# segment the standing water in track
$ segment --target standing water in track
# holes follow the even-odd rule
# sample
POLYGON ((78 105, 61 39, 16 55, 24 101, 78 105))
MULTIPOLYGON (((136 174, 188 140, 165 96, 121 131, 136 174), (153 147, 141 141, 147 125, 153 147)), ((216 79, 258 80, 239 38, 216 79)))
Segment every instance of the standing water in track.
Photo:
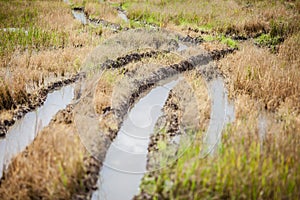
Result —
POLYGON ((98 182, 98 190, 94 192, 92 199, 95 200, 120 200, 118 199, 126 200, 132 199, 139 191, 139 186, 142 178, 146 172, 147 156, 148 151, 147 150, 150 139, 150 135, 153 133, 155 124, 159 117, 163 114, 161 109, 162 109, 166 101, 170 91, 177 83, 179 81, 172 81, 162 86, 159 86, 153 89, 144 97, 140 99, 138 103, 136 103, 127 116, 117 136, 109 148, 105 158, 103 166, 100 172, 100 178, 98 182))

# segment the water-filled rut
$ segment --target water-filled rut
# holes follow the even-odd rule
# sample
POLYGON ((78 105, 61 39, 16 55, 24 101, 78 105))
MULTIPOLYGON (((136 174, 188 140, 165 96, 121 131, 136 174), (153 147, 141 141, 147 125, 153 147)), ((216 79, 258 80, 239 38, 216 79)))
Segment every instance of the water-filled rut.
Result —
POLYGON ((161 110, 163 107, 171 89, 176 85, 177 81, 173 81, 153 89, 144 97, 137 102, 126 117, 118 134, 108 150, 100 174, 100 178, 98 182, 98 190, 93 195, 93 200, 104 199, 114 200, 123 199, 131 199, 138 194, 141 180, 146 170, 148 147, 150 136, 153 132, 154 127, 157 120, 162 114, 161 110))
POLYGON ((67 85, 58 90, 48 94, 46 100, 42 106, 38 108, 34 111, 28 113, 21 119, 14 124, 8 131, 5 138, 0 139, 0 177, 2 177, 4 171, 8 166, 12 158, 25 149, 34 139, 39 131, 44 127, 48 125, 54 115, 60 110, 64 108, 69 104, 70 104, 74 96, 74 85, 67 85))
MULTIPOLYGON (((143 98, 137 103, 140 97, 160 81, 193 70, 200 71, 199 75, 206 80, 213 107, 212 121, 207 136, 203 142, 207 144, 207 148, 200 157, 210 154, 220 139, 222 130, 229 117, 231 109, 227 109, 228 105, 226 91, 223 80, 214 63, 211 54, 196 43, 183 40, 176 34, 164 31, 136 29, 123 32, 105 41, 91 53, 83 66, 83 71, 90 75, 85 81, 82 91, 82 96, 77 106, 74 107, 74 120, 81 140, 91 154, 97 159, 101 165, 97 184, 93 187, 99 189, 92 195, 94 199, 131 199, 138 193, 140 181, 147 169, 147 157, 151 131, 146 131, 146 135, 140 131, 136 131, 136 124, 147 124, 147 113, 145 108, 142 115, 133 112, 143 98), (138 62, 143 59, 144 51, 149 49, 153 52, 162 52, 162 55, 170 52, 180 56, 182 60, 169 65, 159 64, 155 65, 139 63, 138 69, 124 73, 121 79, 116 81, 112 87, 112 94, 109 98, 111 102, 100 112, 95 112, 95 99, 102 97, 95 94, 99 79, 106 70, 117 73, 117 69, 125 67, 131 59, 138 62), (132 135, 131 131, 137 133, 132 135), (127 110, 133 106, 132 110, 127 110)), ((161 98, 161 109, 166 99, 161 98)), ((153 123, 159 118, 157 114, 157 118, 153 118, 153 123)), ((151 57, 155 58, 154 54, 150 53, 151 57)))

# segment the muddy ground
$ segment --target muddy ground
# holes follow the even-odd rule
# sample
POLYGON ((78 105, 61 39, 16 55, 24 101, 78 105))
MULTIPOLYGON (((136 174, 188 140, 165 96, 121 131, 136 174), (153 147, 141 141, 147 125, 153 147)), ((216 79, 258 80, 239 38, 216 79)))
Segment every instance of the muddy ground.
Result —
MULTIPOLYGON (((126 28, 121 35, 106 41, 102 47, 107 48, 116 45, 110 52, 96 51, 91 54, 81 73, 67 79, 52 83, 39 89, 35 94, 30 95, 31 100, 15 107, 11 119, 2 120, 0 124, 0 136, 5 136, 7 129, 28 112, 33 110, 42 105, 46 98, 47 94, 66 85, 76 82, 81 81, 74 103, 58 113, 53 119, 47 128, 54 128, 59 124, 72 127, 78 131, 81 138, 87 149, 92 155, 86 157, 85 175, 83 180, 84 188, 73 195, 73 199, 89 199, 96 186, 103 160, 107 150, 116 136, 129 109, 144 95, 156 86, 158 82, 175 76, 182 76, 191 71, 208 83, 217 78, 224 78, 215 65, 210 63, 236 51, 236 48, 229 48, 207 52, 200 46, 204 40, 200 37, 183 36, 163 30, 154 30, 146 31, 139 37, 133 37, 137 33, 145 30, 130 30, 126 28), (99 79, 105 70, 120 70, 113 73, 122 73, 122 77, 117 83, 113 83, 107 102, 95 109, 94 101, 97 96, 96 90, 99 85, 99 79), (167 65, 153 64, 142 64, 139 69, 131 69, 125 67, 133 62, 138 63, 147 58, 155 59, 159 56, 175 52, 183 58, 178 63, 167 65), (187 50, 176 52, 180 43, 187 45, 187 50), (94 127, 93 131, 87 132, 87 127, 94 127), (87 68, 91 63, 95 66, 91 69, 87 68), (90 75, 97 71, 90 79, 90 75), (177 35, 178 42, 174 39, 177 35), (166 40, 166 37, 172 38, 166 40)), ((163 110, 164 114, 158 121, 156 125, 157 132, 152 135, 148 150, 147 170, 151 172, 145 176, 156 179, 158 171, 153 171, 160 167, 163 158, 169 164, 174 164, 179 156, 177 150, 179 146, 178 138, 182 138, 189 131, 200 130, 205 133, 209 118, 209 106, 204 105, 206 114, 203 120, 198 119, 201 111, 191 112, 197 106, 199 98, 192 95, 194 91, 190 84, 185 81, 181 80, 177 87, 171 91, 163 110), (164 148, 160 149, 162 144, 164 148)), ((121 31, 121 26, 101 19, 89 19, 89 23, 101 24, 116 31, 121 31)), ((134 199, 153 199, 142 187, 141 193, 134 199)), ((237 36, 235 39, 243 40, 247 38, 237 36)), ((85 11, 81 8, 74 8, 75 11, 85 11)), ((187 138, 196 136, 188 134, 187 138)), ((204 102, 208 103, 207 98, 204 102)), ((204 138, 196 138, 200 140, 204 138)))

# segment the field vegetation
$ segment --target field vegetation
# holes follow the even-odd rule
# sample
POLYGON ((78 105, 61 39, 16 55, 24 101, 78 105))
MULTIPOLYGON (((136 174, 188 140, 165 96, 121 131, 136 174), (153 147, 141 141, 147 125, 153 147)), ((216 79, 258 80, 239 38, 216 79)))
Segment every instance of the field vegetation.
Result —
POLYGON ((156 0, 150 1, 138 0, 136 1, 125 1, 121 6, 128 11, 130 20, 131 19, 143 20, 149 23, 153 23, 162 27, 168 27, 191 28, 207 31, 214 31, 226 34, 234 34, 248 36, 254 36, 257 34, 266 33, 270 33, 274 36, 278 35, 283 36, 298 31, 299 27, 299 14, 299 1, 289 1, 289 2, 273 0, 274 1, 245 1, 241 0, 233 1, 234 0, 226 1, 215 0, 211 1, 202 1, 190 0, 186 1, 180 0, 170 1, 156 0))
POLYGON ((59 114, 52 123, 40 133, 33 143, 22 153, 17 156, 10 165, 9 169, 5 174, 0 187, 0 199, 11 199, 70 199, 76 195, 81 193, 85 190, 84 179, 86 175, 86 164, 88 156, 84 146, 81 143, 79 136, 76 132, 76 128, 73 123, 69 121, 65 123, 65 119, 59 114))
MULTIPOLYGON (((235 121, 225 126, 221 144, 216 148, 216 153, 203 159, 199 157, 203 142, 199 139, 173 164, 153 174, 145 176, 140 188, 151 199, 300 199, 300 50, 300 1, 296 0, 285 1, 273 0, 247 1, 243 0, 213 1, 183 0, 132 0, 101 2, 94 0, 73 0, 70 5, 62 1, 0 1, 0 110, 1 118, 10 117, 8 111, 29 100, 28 94, 48 82, 77 73, 86 55, 104 38, 113 33, 104 29, 81 24, 72 17, 71 8, 82 7, 89 17, 104 19, 111 22, 120 23, 115 9, 119 6, 127 12, 131 27, 144 26, 142 22, 193 36, 200 36, 204 38, 203 46, 209 51, 226 47, 239 48, 235 53, 215 62, 225 78, 229 95, 235 106, 235 121)), ((82 181, 85 173, 85 159, 88 155, 81 143, 72 124, 55 122, 41 132, 27 150, 15 158, 0 183, 0 199, 69 199, 75 194, 85 190, 82 181)), ((125 74, 122 70, 106 71, 98 83, 95 99, 97 111, 101 113, 102 109, 110 105, 113 84, 125 74), (100 99, 100 94, 106 97, 100 99)), ((202 80, 192 74, 186 77, 200 99, 206 102, 200 103, 205 110, 202 112, 200 136, 204 133, 209 117, 207 109, 209 98, 205 98, 201 92, 202 80)), ((154 63, 166 65, 176 63, 180 58, 172 54, 165 57, 151 58, 127 65, 126 69, 133 72, 140 64, 154 63)))
POLYGON ((72 17, 70 8, 67 4, 61 1, 51 1, 51 3, 44 1, 0 1, 0 31, 1 35, 0 46, 0 57, 1 61, 0 68, 0 75, 1 79, 0 88, 1 103, 0 107, 2 111, 9 110, 19 104, 28 100, 28 93, 47 83, 63 76, 70 76, 78 71, 82 61, 89 51, 89 48, 96 45, 95 38, 97 38, 96 30, 93 30, 88 27, 84 27, 72 17))
POLYGON ((153 23, 159 26, 186 32, 193 35, 188 28, 215 33, 212 35, 202 34, 206 42, 205 47, 209 50, 222 48, 222 43, 230 46, 231 41, 236 43, 240 50, 233 54, 228 56, 217 63, 226 78, 230 96, 234 100, 236 116, 235 122, 227 125, 221 144, 218 148, 216 155, 200 160, 201 142, 196 141, 193 147, 174 164, 156 173, 156 176, 145 177, 141 189, 154 199, 295 199, 299 197, 300 170, 299 166, 299 142, 300 124, 299 105, 300 99, 299 92, 300 86, 299 81, 299 44, 299 1, 284 2, 280 1, 255 1, 251 2, 241 1, 187 1, 144 1, 128 2, 123 5, 128 11, 131 19, 143 20, 149 23, 153 23), (233 40, 226 43, 227 37, 237 36, 254 37, 254 41, 238 42, 233 40), (267 123, 265 130, 260 127, 260 123, 267 123))

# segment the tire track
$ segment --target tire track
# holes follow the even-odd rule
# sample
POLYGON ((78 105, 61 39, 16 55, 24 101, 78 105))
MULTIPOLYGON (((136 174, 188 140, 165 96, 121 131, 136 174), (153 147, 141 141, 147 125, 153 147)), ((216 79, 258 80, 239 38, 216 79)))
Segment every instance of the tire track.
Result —
MULTIPOLYGON (((99 164, 102 165, 108 148, 115 137, 129 108, 133 105, 140 96, 156 85, 160 81, 170 77, 187 71, 196 69, 199 73, 199 75, 203 75, 205 80, 212 83, 214 79, 222 81, 220 73, 215 71, 216 67, 212 63, 213 59, 218 59, 227 53, 230 53, 234 50, 227 50, 219 52, 216 51, 212 53, 206 52, 199 46, 189 45, 186 49, 181 52, 177 52, 179 44, 176 40, 178 35, 165 31, 160 31, 152 30, 148 31, 137 29, 123 32, 100 45, 90 56, 83 68, 88 78, 81 88, 82 96, 75 106, 74 111, 75 122, 82 141, 92 155, 99 160, 99 164), (132 60, 140 61, 144 56, 149 55, 155 56, 158 52, 168 52, 175 53, 187 58, 176 64, 162 67, 138 77, 143 72, 134 72, 134 74, 125 75, 119 84, 115 86, 111 107, 101 115, 96 113, 93 106, 94 92, 101 74, 106 70, 111 70, 121 68, 127 64, 132 60), (106 131, 101 130, 98 125, 100 119, 105 121, 108 128, 106 131), (127 56, 125 52, 137 52, 141 49, 153 49, 148 53, 129 53, 127 56), (127 92, 121 96, 117 89, 121 90, 127 87, 127 92)), ((218 101, 213 94, 214 89, 212 89, 211 94, 213 101, 218 101)), ((224 85, 221 91, 225 93, 224 85)), ((150 66, 140 66, 146 68, 150 66)), ((228 96, 222 94, 224 98, 228 96)), ((218 135, 221 130, 218 129, 218 135)), ((224 120, 220 123, 224 124, 224 120)), ((219 121, 219 118, 214 119, 219 121)))

